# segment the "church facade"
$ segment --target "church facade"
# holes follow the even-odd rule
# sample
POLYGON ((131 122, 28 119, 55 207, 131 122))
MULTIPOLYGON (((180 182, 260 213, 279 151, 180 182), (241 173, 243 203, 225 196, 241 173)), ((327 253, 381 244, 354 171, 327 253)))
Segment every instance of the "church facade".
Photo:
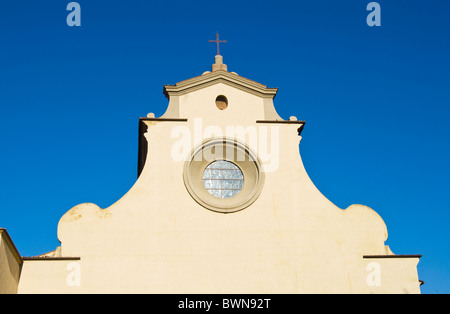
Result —
POLYGON ((57 235, 61 245, 52 252, 29 258, 21 257, 5 229, 0 229, 0 293, 236 293, 421 293, 417 269, 420 255, 395 255, 386 244, 387 228, 381 217, 369 207, 355 204, 343 210, 330 202, 314 185, 303 166, 299 150, 301 135, 305 122, 292 117, 284 121, 278 114, 273 103, 278 90, 229 72, 219 53, 211 70, 199 76, 171 85, 164 86, 164 93, 169 101, 167 111, 160 118, 151 114, 139 120, 139 136, 138 179, 128 193, 110 207, 104 209, 89 203, 78 205, 62 216, 57 227, 57 235))

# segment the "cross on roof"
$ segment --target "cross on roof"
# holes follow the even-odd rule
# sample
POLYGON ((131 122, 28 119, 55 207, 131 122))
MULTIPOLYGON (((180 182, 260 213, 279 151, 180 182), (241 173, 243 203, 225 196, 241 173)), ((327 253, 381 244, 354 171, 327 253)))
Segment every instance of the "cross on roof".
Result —
POLYGON ((216 36, 216 40, 210 40, 208 41, 212 43, 213 42, 217 43, 217 55, 220 55, 219 44, 222 43, 227 43, 227 41, 225 40, 220 40, 219 37, 219 33, 217 33, 216 36))

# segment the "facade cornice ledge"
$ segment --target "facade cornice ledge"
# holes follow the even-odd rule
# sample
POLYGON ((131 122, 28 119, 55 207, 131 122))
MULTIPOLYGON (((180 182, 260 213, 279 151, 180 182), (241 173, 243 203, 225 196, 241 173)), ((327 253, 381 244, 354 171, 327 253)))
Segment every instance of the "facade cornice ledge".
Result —
POLYGON ((35 256, 33 257, 23 257, 21 258, 25 261, 77 261, 81 260, 81 257, 53 257, 39 256, 35 256))
POLYGON ((143 121, 147 121, 164 122, 186 122, 189 120, 185 118, 157 118, 145 117, 141 117, 140 120, 143 121))
POLYGON ((403 255, 364 255, 363 257, 364 259, 379 258, 419 258, 419 260, 422 256, 423 255, 415 254, 407 254, 403 255))

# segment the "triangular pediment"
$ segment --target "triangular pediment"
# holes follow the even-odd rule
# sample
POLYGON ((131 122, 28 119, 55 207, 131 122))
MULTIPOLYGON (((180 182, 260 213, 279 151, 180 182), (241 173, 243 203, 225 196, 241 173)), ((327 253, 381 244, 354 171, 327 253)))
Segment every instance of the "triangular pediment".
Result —
POLYGON ((236 88, 261 97, 265 97, 273 99, 277 95, 278 88, 269 88, 265 85, 259 83, 255 81, 242 77, 235 73, 221 70, 220 71, 206 72, 203 75, 179 82, 174 85, 164 85, 164 93, 169 100, 171 95, 178 96, 219 83, 223 83, 236 88))

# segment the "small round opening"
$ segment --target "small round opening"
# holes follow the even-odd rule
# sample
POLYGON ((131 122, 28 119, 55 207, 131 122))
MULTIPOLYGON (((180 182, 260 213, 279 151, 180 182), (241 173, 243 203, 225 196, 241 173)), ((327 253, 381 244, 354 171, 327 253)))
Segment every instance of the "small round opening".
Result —
POLYGON ((226 109, 228 105, 228 101, 226 97, 222 95, 219 95, 216 99, 216 105, 218 109, 222 110, 226 109))

